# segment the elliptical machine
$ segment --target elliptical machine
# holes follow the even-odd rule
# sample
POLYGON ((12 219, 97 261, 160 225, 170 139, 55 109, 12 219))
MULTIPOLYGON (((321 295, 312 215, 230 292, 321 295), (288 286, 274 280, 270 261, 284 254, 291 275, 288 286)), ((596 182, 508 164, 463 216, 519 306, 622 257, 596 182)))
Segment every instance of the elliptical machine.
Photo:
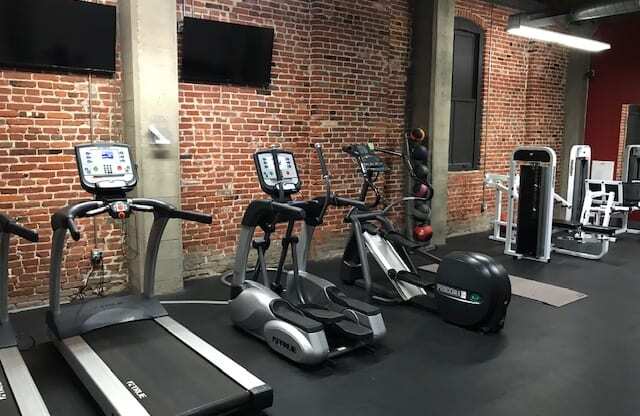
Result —
MULTIPOLYGON (((511 296, 511 286, 506 270, 489 256, 479 253, 453 252, 441 259, 427 252, 430 242, 418 242, 410 240, 398 231, 388 216, 390 209, 407 201, 424 200, 424 198, 406 197, 380 208, 382 197, 375 183, 376 178, 386 170, 386 165, 371 146, 363 144, 344 147, 344 151, 356 160, 363 178, 363 183, 360 195, 361 201, 366 201, 369 189, 375 192, 375 200, 364 209, 357 207, 351 209, 345 220, 352 225, 352 234, 344 252, 340 278, 347 284, 360 284, 365 288, 369 299, 389 303, 410 303, 438 313, 445 321, 467 328, 484 332, 498 332, 503 327, 507 309, 511 296), (437 273, 427 275, 414 264, 410 255, 418 255, 439 264, 437 273), (386 278, 387 285, 374 282, 369 256, 371 256, 386 278)), ((400 156, 396 151, 387 153, 400 156)))
MULTIPOLYGON (((298 237, 293 235, 295 223, 304 220, 311 228, 320 223, 329 200, 325 197, 309 201, 292 201, 290 196, 300 191, 301 184, 293 153, 277 149, 256 152, 254 159, 261 187, 272 199, 251 201, 243 217, 233 273, 230 305, 232 321, 236 326, 265 341, 273 350, 298 363, 312 365, 361 347, 374 344, 384 336, 386 330, 380 309, 348 297, 330 282, 310 274, 305 270, 308 245, 300 249, 298 245, 298 237), (287 224, 278 266, 274 280, 268 273, 265 257, 271 243, 271 236, 280 222, 287 224), (251 277, 247 278, 248 256, 253 247, 257 253, 257 261, 251 277), (285 276, 284 264, 291 248, 292 270, 285 276), (260 227, 264 234, 263 238, 254 239, 255 227, 260 227), (301 255, 304 260, 303 267, 298 263, 301 255)), ((324 173, 326 170, 321 150, 317 147, 324 173)))

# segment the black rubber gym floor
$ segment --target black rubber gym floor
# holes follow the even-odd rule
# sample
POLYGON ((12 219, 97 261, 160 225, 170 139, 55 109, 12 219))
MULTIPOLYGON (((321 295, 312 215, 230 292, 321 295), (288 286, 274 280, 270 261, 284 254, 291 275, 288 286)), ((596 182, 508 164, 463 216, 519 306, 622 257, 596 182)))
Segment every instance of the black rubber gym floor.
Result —
MULTIPOLYGON (((433 314, 407 306, 383 306, 389 336, 375 351, 361 351, 338 358, 318 368, 300 368, 273 353, 266 345, 234 329, 229 322, 226 306, 204 305, 168 305, 167 309, 174 318, 273 386, 276 401, 268 415, 345 416, 368 415, 640 415, 638 384, 640 377, 640 309, 638 305, 640 297, 640 236, 624 236, 615 243, 607 257, 598 263, 555 254, 550 264, 514 260, 501 254, 502 245, 486 240, 486 233, 450 239, 446 247, 436 250, 437 255, 456 249, 474 250, 492 255, 512 274, 573 289, 588 294, 587 298, 561 308, 555 308, 519 297, 513 297, 504 331, 496 336, 480 335, 445 323, 433 314)), ((25 359, 53 415, 65 416, 102 414, 47 338, 43 309, 13 315, 24 348, 25 359)), ((225 299, 227 291, 215 278, 187 282, 186 290, 171 299, 225 299)), ((337 281, 339 260, 317 263, 312 268, 337 281)))

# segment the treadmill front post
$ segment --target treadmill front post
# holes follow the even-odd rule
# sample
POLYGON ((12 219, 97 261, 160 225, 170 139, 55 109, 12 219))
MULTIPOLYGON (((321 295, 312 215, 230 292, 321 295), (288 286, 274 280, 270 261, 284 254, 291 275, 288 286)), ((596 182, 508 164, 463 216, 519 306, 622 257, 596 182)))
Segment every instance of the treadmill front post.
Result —
MULTIPOLYGON (((8 304, 8 260, 9 254, 10 234, 1 231, 0 236, 0 329, 9 325, 8 304)), ((0 341, 2 341, 2 337, 0 337, 0 341)))

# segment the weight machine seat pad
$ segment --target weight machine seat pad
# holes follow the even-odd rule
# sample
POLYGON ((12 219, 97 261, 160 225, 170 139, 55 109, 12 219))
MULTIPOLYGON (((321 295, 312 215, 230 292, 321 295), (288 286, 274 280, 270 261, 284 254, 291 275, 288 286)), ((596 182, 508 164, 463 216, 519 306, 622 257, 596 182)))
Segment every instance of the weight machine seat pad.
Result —
POLYGON ((203 415, 227 413, 249 405, 252 399, 251 393, 238 384, 232 379, 153 320, 144 320, 109 326, 86 333, 82 337, 99 356, 127 389, 131 388, 128 384, 135 383, 147 397, 139 399, 140 403, 151 415, 203 415))
POLYGON ((0 415, 5 416, 21 416, 10 386, 9 386, 7 378, 3 368, 0 362, 0 386, 2 387, 0 390, 0 395, 4 394, 6 398, 4 400, 0 400, 0 415))
POLYGON ((306 316, 304 312, 283 299, 277 299, 270 303, 270 308, 273 314, 278 318, 303 330, 304 332, 311 333, 319 332, 323 330, 323 324, 306 316))
POLYGON ((306 315, 314 320, 319 322, 323 324, 332 324, 340 321, 346 318, 340 313, 330 310, 319 305, 311 304, 302 304, 298 306, 301 311, 306 315))
POLYGON ((616 228, 612 227, 606 227, 594 225, 582 225, 581 229, 588 232, 592 232, 597 234, 601 234, 606 236, 613 237, 616 235, 616 228))
POLYGON ((369 304, 352 298, 347 297, 345 294, 335 287, 329 287, 326 291, 331 301, 340 306, 349 309, 353 310, 368 316, 373 316, 377 315, 381 313, 379 308, 375 306, 369 304))
POLYGON ((565 220, 555 219, 553 221, 553 226, 556 227, 566 229, 576 229, 580 227, 582 223, 578 222, 574 222, 565 220))
POLYGON ((580 230, 593 233, 600 234, 611 237, 615 236, 617 228, 613 227, 607 227, 595 225, 584 225, 578 222, 574 222, 562 220, 553 220, 553 226, 560 228, 572 230, 580 230))

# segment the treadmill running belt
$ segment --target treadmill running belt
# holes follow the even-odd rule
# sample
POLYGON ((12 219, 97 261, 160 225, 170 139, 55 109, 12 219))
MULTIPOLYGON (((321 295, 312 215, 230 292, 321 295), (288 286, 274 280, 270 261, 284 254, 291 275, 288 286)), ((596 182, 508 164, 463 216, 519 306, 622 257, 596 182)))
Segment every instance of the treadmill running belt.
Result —
POLYGON ((248 404, 250 393, 171 334, 153 320, 146 320, 121 324, 99 329, 83 335, 84 339, 118 378, 131 392, 151 415, 184 416, 217 414, 240 408, 244 404, 248 404))
POLYGON ((21 416, 19 411, 10 387, 7 381, 2 365, 0 365, 0 416, 21 416))

